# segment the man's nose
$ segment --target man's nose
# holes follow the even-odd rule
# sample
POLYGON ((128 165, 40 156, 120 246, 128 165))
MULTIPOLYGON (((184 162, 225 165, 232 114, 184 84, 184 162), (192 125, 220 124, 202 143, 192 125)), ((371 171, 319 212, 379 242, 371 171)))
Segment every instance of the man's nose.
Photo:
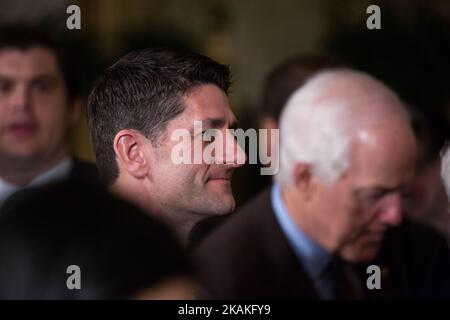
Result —
POLYGON ((240 146, 235 137, 229 130, 226 130, 225 149, 225 164, 232 166, 237 168, 246 163, 247 157, 244 150, 240 146))
POLYGON ((384 205, 383 206, 380 216, 382 222, 388 225, 393 226, 399 225, 401 223, 403 216, 404 206, 402 197, 399 193, 395 193, 388 196, 384 205))
POLYGON ((15 111, 24 111, 29 110, 31 99, 30 94, 25 85, 21 85, 23 86, 17 86, 13 92, 11 99, 10 104, 14 112, 15 111))

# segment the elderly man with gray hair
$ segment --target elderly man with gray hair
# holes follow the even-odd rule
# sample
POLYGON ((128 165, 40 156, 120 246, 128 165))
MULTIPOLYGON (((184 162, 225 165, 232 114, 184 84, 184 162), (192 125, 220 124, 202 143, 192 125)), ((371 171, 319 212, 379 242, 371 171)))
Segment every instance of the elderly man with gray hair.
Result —
MULTIPOLYGON (((197 261, 204 281, 212 296, 217 298, 360 299, 367 297, 367 289, 380 289, 378 297, 408 297, 402 290, 409 285, 403 280, 400 290, 385 278, 389 270, 381 272, 378 265, 373 268, 374 278, 362 280, 355 265, 361 268, 376 258, 388 229, 401 223, 406 204, 406 195, 415 171, 416 143, 408 112, 396 94, 381 83, 367 74, 346 69, 335 69, 321 72, 293 93, 283 111, 280 123, 280 170, 273 186, 254 199, 205 240, 197 252, 197 261), (385 274, 377 280, 377 272, 385 274)), ((391 271, 394 275, 409 271, 401 268, 408 263, 400 258, 402 266, 391 271)), ((396 254, 404 254, 400 248, 396 254)))

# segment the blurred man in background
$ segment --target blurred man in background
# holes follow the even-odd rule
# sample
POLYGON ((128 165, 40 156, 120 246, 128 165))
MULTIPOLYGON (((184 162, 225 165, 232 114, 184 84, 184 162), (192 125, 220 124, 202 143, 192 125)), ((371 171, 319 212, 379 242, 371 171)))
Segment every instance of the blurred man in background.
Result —
MULTIPOLYGON (((356 299, 365 298, 365 280, 360 279, 354 264, 364 264, 372 261, 377 257, 387 230, 400 224, 406 202, 405 197, 415 172, 416 143, 408 112, 395 94, 381 83, 364 73, 340 69, 320 73, 295 92, 289 100, 281 117, 280 169, 275 184, 248 204, 208 237, 198 250, 198 265, 204 280, 212 295, 219 298, 249 298, 356 299)), ((418 278, 412 284, 402 278, 411 275, 408 245, 412 243, 396 241, 401 245, 391 246, 401 267, 390 273, 395 279, 382 279, 381 297, 404 297, 412 293, 403 291, 405 287, 427 283, 418 278)), ((429 280, 430 271, 422 268, 423 276, 429 280)))
POLYGON ((279 124, 280 116, 284 107, 292 93, 307 82, 313 75, 322 70, 340 66, 337 61, 330 57, 318 55, 303 55, 286 61, 279 65, 271 71, 266 80, 262 92, 261 106, 260 127, 266 129, 279 128, 279 124))
POLYGON ((230 108, 227 97, 231 77, 227 67, 201 55, 163 49, 146 49, 133 52, 123 57, 105 72, 91 93, 88 105, 89 126, 93 145, 101 178, 113 191, 163 220, 173 227, 183 243, 187 243, 192 227, 201 220, 212 215, 224 215, 233 211, 235 203, 231 188, 231 178, 234 170, 245 162, 245 155, 234 138, 227 130, 235 125, 236 119, 230 108), (223 152, 215 152, 213 162, 205 162, 201 150, 212 142, 203 140, 205 132, 210 129, 218 130, 224 137, 223 152), (180 130, 187 133, 183 149, 193 159, 200 158, 200 163, 176 163, 173 157, 173 149, 180 143, 179 139, 173 139, 173 133, 180 130), (196 133, 195 121, 200 122, 203 131, 196 133))
POLYGON ((441 161, 440 152, 445 143, 448 138, 448 130, 445 118, 433 110, 419 110, 413 109, 413 123, 417 138, 419 154, 417 169, 417 173, 411 188, 411 201, 407 217, 412 221, 432 228, 444 236, 450 244, 450 215, 448 211, 448 200, 446 191, 441 176, 441 161))
POLYGON ((76 79, 73 68, 73 64, 62 46, 54 41, 50 36, 32 27, 20 26, 0 27, 0 204, 13 193, 23 187, 40 185, 53 181, 74 177, 84 177, 88 180, 95 180, 96 174, 95 167, 83 163, 71 156, 69 148, 69 129, 76 121, 80 112, 80 102, 78 95, 76 79))
POLYGON ((379 1, 379 5, 383 12, 383 27, 375 32, 371 32, 361 26, 360 20, 338 15, 329 15, 330 21, 334 26, 324 44, 327 52, 331 52, 342 61, 376 77, 395 91, 411 110, 414 128, 418 141, 418 151, 417 174, 411 189, 411 204, 406 217, 410 221, 432 227, 450 240, 450 217, 447 211, 447 201, 445 191, 440 178, 440 158, 439 153, 450 134, 449 118, 450 92, 447 85, 450 81, 450 64, 448 58, 450 54, 450 24, 449 15, 442 14, 445 10, 441 1, 379 1))
MULTIPOLYGON (((271 141, 271 130, 275 129, 279 129, 280 116, 283 108, 294 91, 306 83, 313 75, 322 70, 339 66, 338 62, 331 57, 318 55, 304 55, 290 59, 275 67, 269 74, 265 82, 261 95, 260 107, 261 113, 258 120, 258 127, 267 130, 267 152, 269 157, 271 150, 278 150, 278 141, 271 141)), ((251 171, 251 176, 246 178, 254 182, 251 188, 247 188, 252 192, 246 192, 247 200, 259 193, 264 188, 271 184, 273 176, 263 175, 260 174, 259 166, 253 166, 249 165, 245 169, 254 168, 256 169, 251 171)), ((241 193, 245 193, 244 189, 241 193)))

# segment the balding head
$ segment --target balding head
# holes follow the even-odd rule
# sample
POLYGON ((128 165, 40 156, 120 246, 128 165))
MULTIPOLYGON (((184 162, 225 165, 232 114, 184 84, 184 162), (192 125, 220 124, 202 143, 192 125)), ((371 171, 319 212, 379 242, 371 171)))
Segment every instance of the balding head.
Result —
POLYGON ((282 114, 280 123, 281 137, 280 155, 281 165, 278 180, 281 184, 287 184, 291 182, 293 165, 299 160, 314 166, 314 171, 324 182, 332 183, 350 167, 350 146, 358 142, 372 144, 375 138, 372 132, 378 128, 398 130, 405 129, 409 132, 409 114, 396 94, 377 80, 367 74, 347 69, 334 69, 321 72, 292 94, 282 114))

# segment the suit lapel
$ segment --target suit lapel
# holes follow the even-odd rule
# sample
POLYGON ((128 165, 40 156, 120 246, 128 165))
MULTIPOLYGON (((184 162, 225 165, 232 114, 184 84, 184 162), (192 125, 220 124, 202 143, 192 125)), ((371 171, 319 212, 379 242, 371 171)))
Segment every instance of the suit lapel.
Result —
POLYGON ((255 207, 253 208, 254 220, 262 229, 261 236, 262 234, 261 243, 265 252, 262 254, 267 256, 267 261, 270 261, 270 269, 272 273, 273 283, 269 286, 274 288, 276 293, 281 297, 295 299, 319 299, 319 296, 312 283, 290 245, 275 217, 271 202, 270 189, 266 189, 255 203, 255 207))

